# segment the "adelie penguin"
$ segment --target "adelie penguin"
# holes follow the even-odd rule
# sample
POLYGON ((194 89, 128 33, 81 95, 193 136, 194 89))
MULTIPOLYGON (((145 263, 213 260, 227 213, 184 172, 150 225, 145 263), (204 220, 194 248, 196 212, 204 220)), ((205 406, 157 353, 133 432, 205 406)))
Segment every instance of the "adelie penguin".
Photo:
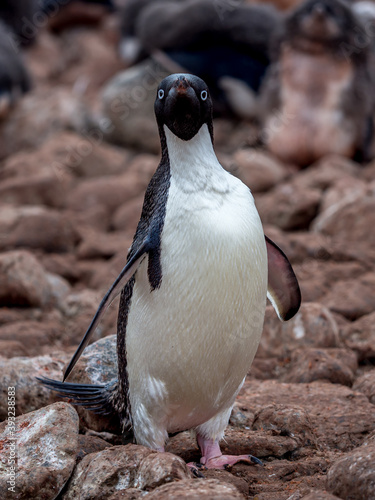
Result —
POLYGON ((146 191, 142 213, 127 260, 126 265, 106 295, 64 375, 64 381, 73 368, 106 308, 121 289, 117 337, 118 361, 118 381, 113 385, 101 386, 65 383, 42 379, 44 384, 77 404, 100 411, 119 414, 124 429, 132 426, 137 443, 162 452, 169 434, 190 429, 195 431, 201 454, 200 463, 209 468, 223 468, 241 461, 258 463, 252 455, 222 456, 219 444, 224 435, 235 399, 251 366, 262 332, 267 292, 281 320, 287 320, 297 312, 300 304, 300 293, 298 283, 286 256, 263 232, 262 225, 249 188, 222 168, 216 157, 213 147, 212 104, 207 86, 199 77, 186 74, 173 74, 164 79, 158 88, 155 108, 162 148, 161 161, 146 191))

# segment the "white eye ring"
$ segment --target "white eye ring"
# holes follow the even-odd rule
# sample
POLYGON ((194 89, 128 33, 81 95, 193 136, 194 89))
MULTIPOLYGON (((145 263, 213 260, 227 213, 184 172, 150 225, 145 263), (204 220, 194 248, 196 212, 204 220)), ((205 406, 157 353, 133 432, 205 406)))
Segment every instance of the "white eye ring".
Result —
POLYGON ((208 95, 207 91, 205 90, 204 89, 201 93, 201 98, 204 102, 207 99, 208 95))
POLYGON ((163 99, 164 95, 164 91, 163 89, 159 89, 158 93, 158 97, 159 99, 163 99))

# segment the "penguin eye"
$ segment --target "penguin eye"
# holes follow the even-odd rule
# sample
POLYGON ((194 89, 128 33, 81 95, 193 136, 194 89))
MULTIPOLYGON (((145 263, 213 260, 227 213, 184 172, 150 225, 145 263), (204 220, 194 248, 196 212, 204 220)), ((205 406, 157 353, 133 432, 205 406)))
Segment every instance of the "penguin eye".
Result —
POLYGON ((164 91, 163 89, 159 89, 158 93, 158 97, 159 99, 163 99, 164 95, 164 91))
POLYGON ((204 89, 201 93, 201 98, 204 102, 207 99, 208 95, 207 91, 205 90, 204 89))

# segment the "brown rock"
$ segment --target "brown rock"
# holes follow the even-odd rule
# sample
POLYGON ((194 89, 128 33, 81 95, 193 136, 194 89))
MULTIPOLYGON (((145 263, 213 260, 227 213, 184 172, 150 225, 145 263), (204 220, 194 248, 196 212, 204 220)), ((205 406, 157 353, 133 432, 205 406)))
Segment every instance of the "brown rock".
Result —
POLYGON ((372 248, 375 243, 375 237, 372 230, 375 223, 375 200, 373 194, 369 194, 367 190, 363 189, 358 193, 351 193, 348 187, 349 194, 343 199, 339 198, 336 204, 331 204, 327 210, 321 213, 314 222, 312 229, 317 232, 320 232, 327 235, 340 237, 343 241, 354 242, 364 244, 372 248))
POLYGON ((129 200, 140 194, 146 187, 135 173, 126 173, 120 176, 102 177, 82 181, 70 194, 67 199, 67 206, 74 211, 86 211, 90 209, 94 206, 101 205, 110 213, 114 211, 127 200, 129 200))
POLYGON ((339 181, 343 179, 355 181, 359 176, 361 172, 361 167, 356 163, 348 158, 341 156, 332 154, 324 156, 323 158, 307 168, 297 173, 295 181, 299 187, 317 189, 325 192, 339 181))
POLYGON ((185 498, 191 500, 200 500, 203 498, 209 500, 226 500, 243 499, 243 496, 233 485, 224 483, 214 479, 206 479, 208 480, 180 481, 170 484, 158 488, 148 495, 149 500, 172 500, 185 498))
POLYGON ((355 354, 351 351, 343 349, 320 349, 309 348, 305 349, 299 349, 293 352, 291 360, 291 367, 289 372, 282 378, 284 382, 299 383, 308 383, 317 380, 326 380, 336 384, 351 386, 354 379, 354 372, 357 367, 357 360, 355 354))
POLYGON ((339 344, 338 328, 335 320, 327 308, 320 304, 311 302, 306 302, 301 305, 300 310, 294 318, 289 321, 284 323, 280 321, 271 305, 267 307, 263 332, 257 354, 257 357, 288 356, 296 349, 302 347, 337 347, 339 344))
MULTIPOLYGON (((368 401, 367 397, 342 385, 317 382, 306 384, 287 384, 272 380, 260 381, 253 379, 247 379, 237 399, 238 404, 249 411, 256 412, 270 403, 302 407, 309 416, 320 447, 325 450, 329 449, 346 451, 362 444, 367 434, 375 429, 375 407, 368 401)), ((251 439, 247 445, 250 446, 251 439)))
POLYGON ((27 358, 14 357, 11 359, 0 359, 0 421, 7 418, 7 388, 10 386, 16 386, 16 414, 18 415, 38 409, 56 400, 52 392, 36 381, 35 377, 44 377, 62 380, 62 370, 64 365, 70 356, 62 352, 58 357, 53 357, 49 355, 27 358))
POLYGON ((313 490, 306 496, 301 497, 301 500, 340 500, 340 498, 325 491, 313 490))
POLYGON ((116 230, 125 230, 129 234, 133 234, 135 231, 140 217, 143 204, 144 198, 143 194, 138 197, 128 201, 119 207, 114 214, 111 222, 111 226, 116 230))
POLYGON ((5 358, 11 358, 17 356, 25 356, 29 355, 27 350, 20 341, 12 340, 1 340, 0 338, 0 351, 1 355, 5 358))
POLYGON ((73 407, 66 403, 59 402, 42 409, 18 417, 15 422, 17 441, 16 449, 17 459, 17 472, 15 482, 15 493, 10 496, 7 481, 8 477, 4 472, 5 467, 12 452, 12 443, 9 422, 0 423, 0 462, 3 466, 0 475, 0 496, 5 499, 14 498, 18 500, 39 499, 53 500, 66 483, 72 472, 75 464, 78 442, 78 417, 73 407))
POLYGON ((308 414, 302 407, 271 404, 263 408, 256 413, 252 427, 253 430, 267 430, 271 431, 277 435, 292 437, 297 440, 299 446, 315 446, 316 442, 313 427, 308 414))
POLYGON ((327 479, 327 489, 334 494, 341 498, 353 500, 359 500, 370 499, 374 497, 375 485, 375 471, 374 467, 375 453, 375 444, 358 448, 338 459, 333 465, 328 472, 327 479))
POLYGON ((375 308, 375 273, 367 273, 360 276, 355 280, 343 280, 333 284, 331 288, 323 299, 325 305, 333 311, 338 313, 351 320, 355 320, 360 317, 373 312, 375 308))
POLYGON ((102 233, 90 230, 91 231, 85 231, 83 239, 78 248, 77 253, 78 258, 84 259, 97 258, 108 258, 112 257, 122 250, 125 254, 131 246, 133 235, 127 235, 122 232, 102 233))
POLYGON ((66 132, 57 133, 47 140, 38 151, 43 163, 53 170, 60 179, 68 174, 72 174, 77 177, 82 177, 89 178, 120 174, 126 169, 129 158, 129 152, 121 148, 107 144, 103 140, 103 134, 98 128, 82 132, 82 135, 66 132))
POLYGON ((255 150, 257 149, 241 149, 234 156, 237 167, 234 173, 238 177, 254 192, 260 192, 269 190, 285 179, 289 172, 287 168, 273 156, 266 152, 255 150))
POLYGON ((321 193, 316 189, 296 189, 292 183, 285 183, 278 186, 273 190, 265 194, 260 194, 255 197, 256 204, 262 220, 266 224, 272 224, 284 230, 307 229, 317 213, 321 197, 321 193))
POLYGON ((80 276, 76 260, 75 255, 69 254, 45 254, 40 257, 41 264, 42 263, 44 268, 50 273, 56 274, 61 276, 71 283, 74 283, 78 281, 80 276))
POLYGON ((0 194, 2 203, 17 205, 44 205, 57 208, 64 206, 65 200, 69 192, 71 185, 70 178, 67 177, 60 179, 53 172, 45 174, 37 174, 25 177, 16 177, 4 180, 1 184, 0 189, 0 194))
POLYGON ((356 379, 353 385, 353 390, 360 392, 366 395, 371 403, 375 405, 375 370, 371 370, 363 375, 356 379))
POLYGON ((96 436, 86 435, 79 434, 78 439, 78 445, 77 449, 78 451, 77 456, 77 460, 80 461, 89 454, 96 453, 104 450, 111 447, 112 445, 106 441, 96 436))
POLYGON ((140 490, 136 488, 128 488, 128 489, 117 492, 112 495, 107 499, 110 500, 136 500, 142 497, 146 494, 140 490))
POLYGON ((160 155, 140 154, 135 156, 133 160, 129 164, 127 169, 127 173, 131 174, 133 173, 137 175, 142 183, 145 187, 148 185, 160 162, 160 155))
POLYGON ((23 321, 7 324, 0 327, 0 341, 12 341, 21 343, 25 351, 27 356, 37 356, 41 351, 41 347, 45 345, 51 345, 55 343, 55 341, 64 336, 64 329, 62 324, 52 320, 48 322, 30 321, 23 321))
POLYGON ((363 316, 355 322, 348 324, 348 327, 344 328, 342 336, 347 347, 355 351, 360 362, 370 359, 375 358, 375 311, 373 313, 363 316))
POLYGON ((341 280, 356 280, 365 273, 366 267, 362 264, 358 262, 339 262, 309 259, 300 264, 295 264, 294 269, 299 281, 301 289, 303 301, 315 302, 319 302, 323 303, 325 307, 328 307, 326 300, 322 298, 341 280))
MULTIPOLYGON (((63 300, 60 307, 62 312, 65 331, 62 341, 66 345, 78 344, 82 338, 98 308, 106 290, 100 292, 84 289, 78 292, 74 292, 66 296, 63 300)), ((106 313, 103 319, 97 327, 95 336, 100 338, 110 334, 116 331, 116 325, 117 311, 114 305, 106 313)))
POLYGON ((88 121, 86 109, 80 97, 75 96, 73 92, 62 87, 55 86, 49 89, 43 88, 35 89, 22 99, 17 107, 2 128, 1 150, 5 155, 25 149, 30 148, 34 148, 40 145, 47 139, 57 132, 69 129, 73 129, 79 131, 85 130, 88 121))
POLYGON ((80 462, 75 471, 64 499, 68 500, 77 498, 77 494, 83 500, 91 498, 107 498, 113 493, 130 488, 136 488, 146 491, 166 483, 190 478, 190 473, 185 463, 179 458, 169 453, 157 453, 144 446, 128 445, 126 446, 115 446, 100 452, 88 455, 80 462))
POLYGON ((35 257, 29 252, 22 250, 7 252, 0 254, 0 280, 1 284, 0 293, 0 305, 11 306, 29 306, 40 307, 46 305, 51 299, 51 291, 44 269, 35 257))
POLYGON ((0 228, 0 249, 5 249, 23 247, 35 249, 41 249, 47 252, 67 252, 72 251, 78 239, 78 236, 68 218, 62 214, 54 210, 48 210, 42 207, 31 207, 33 206, 17 207, 6 206, 1 209, 0 228))
POLYGON ((107 140, 111 142, 140 149, 146 151, 157 153, 160 149, 159 135, 153 111, 156 92, 158 86, 162 79, 171 73, 150 58, 118 74, 108 82, 103 91, 102 98, 102 114, 108 125, 103 131, 107 140))

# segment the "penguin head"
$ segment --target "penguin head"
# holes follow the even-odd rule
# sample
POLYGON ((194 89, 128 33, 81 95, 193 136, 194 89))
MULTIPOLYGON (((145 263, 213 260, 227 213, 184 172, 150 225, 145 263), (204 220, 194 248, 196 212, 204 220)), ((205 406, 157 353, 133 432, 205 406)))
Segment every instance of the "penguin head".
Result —
POLYGON ((198 77, 190 74, 172 74, 165 78, 160 84, 158 88, 155 104, 155 112, 159 128, 162 129, 164 125, 175 135, 184 141, 188 141, 194 137, 199 131, 203 124, 207 124, 210 131, 212 131, 212 103, 208 88, 204 81, 198 77))
POLYGON ((287 22, 287 31, 295 36, 322 42, 331 41, 339 42, 346 38, 348 34, 352 32, 355 25, 353 13, 350 6, 344 0, 308 0, 291 13, 287 22))

